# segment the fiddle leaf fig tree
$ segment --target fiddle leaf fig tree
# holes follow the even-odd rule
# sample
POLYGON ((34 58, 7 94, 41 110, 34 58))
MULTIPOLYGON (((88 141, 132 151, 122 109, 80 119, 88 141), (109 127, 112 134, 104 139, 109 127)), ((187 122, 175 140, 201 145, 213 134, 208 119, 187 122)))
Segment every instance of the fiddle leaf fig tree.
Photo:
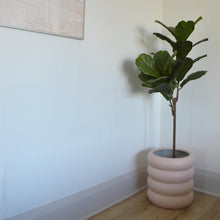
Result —
POLYGON ((199 17, 196 21, 181 21, 174 27, 169 27, 161 22, 156 20, 155 22, 161 25, 171 33, 173 39, 159 33, 154 33, 155 36, 166 42, 171 46, 172 50, 172 54, 165 50, 161 50, 153 54, 140 54, 135 63, 140 72, 139 76, 142 86, 150 88, 149 93, 161 93, 164 98, 168 101, 171 108, 173 119, 173 156, 175 159, 176 143, 176 106, 179 96, 179 92, 187 83, 191 81, 199 78, 206 74, 207 71, 203 70, 191 73, 189 73, 194 63, 207 56, 206 54, 198 57, 194 59, 188 57, 189 52, 196 46, 201 43, 208 41, 208 38, 202 39, 195 43, 188 40, 189 37, 195 29, 195 25, 203 18, 199 17))

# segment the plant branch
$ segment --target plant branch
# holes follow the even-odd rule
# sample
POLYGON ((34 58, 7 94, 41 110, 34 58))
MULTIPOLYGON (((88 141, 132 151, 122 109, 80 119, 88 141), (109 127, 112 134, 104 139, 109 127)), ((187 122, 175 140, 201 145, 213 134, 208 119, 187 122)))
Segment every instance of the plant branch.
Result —
POLYGON ((176 103, 178 100, 179 96, 179 92, 180 88, 179 87, 179 82, 177 85, 177 90, 176 103))
POLYGON ((174 114, 173 104, 171 100, 170 101, 170 105, 169 105, 171 108, 171 112, 173 116, 174 114))
POLYGON ((177 157, 176 156, 175 152, 176 154, 176 97, 173 104, 173 158, 177 157))
POLYGON ((200 16, 195 22, 195 24, 199 22, 201 19, 202 21, 202 16, 200 16))
POLYGON ((173 124, 173 158, 177 157, 176 156, 176 104, 178 100, 179 96, 179 81, 176 87, 177 91, 176 92, 176 97, 173 97, 171 94, 171 100, 173 101, 170 101, 172 108, 173 124))

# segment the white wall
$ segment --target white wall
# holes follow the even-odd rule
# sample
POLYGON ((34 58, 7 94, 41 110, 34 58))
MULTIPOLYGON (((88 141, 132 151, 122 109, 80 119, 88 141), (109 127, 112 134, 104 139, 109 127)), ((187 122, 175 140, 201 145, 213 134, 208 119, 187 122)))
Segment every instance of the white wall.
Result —
POLYGON ((138 54, 144 50, 149 51, 160 44, 150 37, 152 32, 160 28, 153 21, 162 17, 162 0, 91 0, 86 2, 85 27, 85 39, 81 41, 22 31, 0 28, 0 133, 1 177, 1 196, 2 218, 10 217, 83 190, 123 174, 145 164, 137 161, 138 153, 158 142, 158 125, 154 126, 154 138, 147 136, 148 129, 152 130, 149 125, 149 120, 154 123, 149 111, 155 111, 149 105, 154 102, 157 109, 158 102, 144 94, 135 78, 134 60, 138 54), (151 39, 151 44, 143 46, 143 33, 149 33, 148 39, 151 39))
MULTIPOLYGON (((220 149, 219 144, 220 140, 219 136, 220 128, 220 119, 219 115, 220 109, 220 103, 219 99, 220 89, 219 84, 220 80, 219 67, 220 45, 219 37, 220 33, 220 29, 218 27, 220 16, 219 12, 220 2, 216 0, 209 1, 203 0, 196 0, 192 1, 188 0, 183 1, 169 0, 165 0, 163 6, 163 21, 169 25, 174 25, 179 21, 183 19, 188 20, 194 20, 203 15, 203 20, 198 23, 191 39, 195 42, 206 37, 209 37, 209 42, 201 44, 194 48, 190 56, 195 57, 208 53, 208 58, 202 60, 195 64, 194 70, 208 70, 207 75, 197 81, 193 81, 185 86, 180 95, 180 100, 177 107, 177 146, 192 151, 195 157, 195 167, 220 173, 220 159, 219 161, 220 149)), ((172 123, 170 110, 167 103, 163 102, 161 110, 161 146, 172 146, 172 123)))

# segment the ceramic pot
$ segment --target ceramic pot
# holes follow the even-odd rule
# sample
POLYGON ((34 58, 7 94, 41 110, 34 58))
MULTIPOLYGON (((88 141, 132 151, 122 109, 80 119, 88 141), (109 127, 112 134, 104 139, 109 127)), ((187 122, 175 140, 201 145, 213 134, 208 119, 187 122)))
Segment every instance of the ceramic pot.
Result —
POLYGON ((193 199, 193 189, 194 183, 193 178, 194 172, 193 167, 194 159, 192 154, 184 150, 176 150, 176 158, 172 158, 172 149, 156 149, 149 152, 148 157, 148 185, 147 194, 150 201, 156 205, 163 208, 174 209, 179 209, 184 208, 188 206, 192 203, 193 199))

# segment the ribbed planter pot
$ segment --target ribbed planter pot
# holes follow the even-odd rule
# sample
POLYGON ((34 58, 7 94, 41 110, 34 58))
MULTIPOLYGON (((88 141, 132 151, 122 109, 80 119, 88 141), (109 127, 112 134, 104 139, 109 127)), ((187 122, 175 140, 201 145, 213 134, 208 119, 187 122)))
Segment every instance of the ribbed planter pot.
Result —
POLYGON ((148 157, 148 185, 147 194, 150 201, 154 204, 158 206, 163 208, 174 209, 179 209, 184 208, 188 206, 192 203, 193 199, 193 188, 194 184, 193 177, 194 172, 193 167, 194 159, 191 153, 184 150, 176 150, 176 158, 172 158, 172 149, 156 149, 149 152, 148 157))

